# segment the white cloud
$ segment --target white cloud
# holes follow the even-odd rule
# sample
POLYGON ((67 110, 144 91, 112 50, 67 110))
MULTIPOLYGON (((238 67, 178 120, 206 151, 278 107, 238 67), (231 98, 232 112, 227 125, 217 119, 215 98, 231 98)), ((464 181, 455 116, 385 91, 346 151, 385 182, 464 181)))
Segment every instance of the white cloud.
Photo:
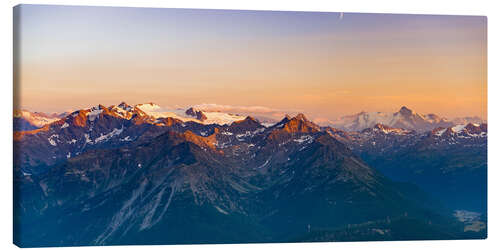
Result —
POLYGON ((210 104, 204 104, 194 105, 193 107, 200 110, 210 112, 222 112, 234 114, 245 115, 250 115, 262 121, 278 121, 282 119, 286 114, 292 114, 297 112, 292 111, 288 111, 261 106, 236 106, 232 105, 210 104))
POLYGON ((230 105, 210 104, 198 104, 193 107, 204 111, 209 111, 213 112, 217 111, 224 112, 230 112, 234 111, 237 112, 268 113, 284 112, 284 111, 267 107, 261 106, 236 106, 230 105))

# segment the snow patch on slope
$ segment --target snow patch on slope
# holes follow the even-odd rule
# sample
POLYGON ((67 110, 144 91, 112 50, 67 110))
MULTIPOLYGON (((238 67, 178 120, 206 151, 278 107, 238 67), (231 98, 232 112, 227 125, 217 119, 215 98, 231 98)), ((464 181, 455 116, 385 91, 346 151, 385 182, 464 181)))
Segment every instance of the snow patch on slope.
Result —
POLYGON ((56 134, 53 135, 51 135, 48 139, 49 143, 53 146, 57 146, 57 144, 55 140, 52 138, 57 138, 60 136, 56 134))
POLYGON ((453 132, 458 133, 459 133, 464 130, 464 128, 467 126, 465 125, 457 125, 451 128, 453 132))
POLYGON ((298 139, 294 139, 295 142, 299 143, 303 143, 305 142, 310 143, 312 142, 314 138, 312 136, 308 135, 304 135, 302 136, 298 139))
POLYGON ((90 112, 88 114, 88 118, 90 121, 94 121, 99 115, 100 114, 101 114, 103 110, 102 110, 98 108, 92 108, 90 112))
POLYGON ((94 140, 96 144, 102 141, 106 141, 113 137, 118 135, 122 133, 124 129, 122 125, 121 129, 114 128, 110 133, 103 135, 103 134, 94 140))

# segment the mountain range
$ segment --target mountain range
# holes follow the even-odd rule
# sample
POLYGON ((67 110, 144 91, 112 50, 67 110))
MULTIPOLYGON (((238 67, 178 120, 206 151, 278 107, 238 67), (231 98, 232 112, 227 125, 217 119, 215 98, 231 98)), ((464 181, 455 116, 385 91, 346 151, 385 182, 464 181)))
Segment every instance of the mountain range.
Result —
POLYGON ((425 114, 425 115, 417 113, 403 105, 399 111, 394 113, 380 112, 362 112, 352 115, 342 117, 334 121, 328 122, 327 125, 340 129, 348 131, 360 131, 364 129, 371 128, 377 124, 381 124, 396 128, 400 128, 422 132, 434 129, 440 127, 448 127, 459 124, 478 123, 485 123, 480 117, 470 117, 456 118, 452 120, 447 119, 434 114, 425 114))
POLYGON ((379 124, 359 132, 347 132, 339 130, 329 129, 328 132, 334 137, 347 145, 369 165, 374 167, 393 180, 416 183, 421 188, 437 197, 449 207, 458 210, 464 209, 486 213, 487 190, 487 124, 474 124, 470 123, 466 125, 457 125, 446 128, 437 128, 431 131, 420 133, 415 131, 389 127, 379 124))
MULTIPOLYGON (((475 116, 471 117, 459 117, 450 120, 435 114, 420 115, 404 106, 396 113, 376 112, 362 112, 352 115, 345 116, 333 121, 321 121, 317 123, 323 126, 327 126, 348 131, 360 131, 364 129, 373 127, 377 124, 382 124, 396 128, 400 128, 422 132, 428 131, 440 127, 449 127, 453 125, 458 125, 471 123, 480 124, 486 122, 479 117, 475 116)), ((253 113, 247 110, 246 115, 214 110, 215 104, 210 106, 197 105, 186 109, 180 108, 164 108, 154 103, 145 103, 129 107, 139 109, 150 116, 158 118, 163 117, 168 117, 178 119, 184 122, 192 121, 204 124, 218 124, 220 125, 229 124, 235 121, 244 119, 249 115, 258 119, 264 126, 271 126, 280 120, 276 118, 276 112, 270 115, 260 112, 253 113)), ((30 112, 26 110, 14 110, 14 130, 18 131, 31 130, 43 127, 45 125, 51 123, 68 115, 68 112, 60 113, 54 113, 49 115, 41 112, 30 112)), ((123 105, 130 106, 123 102, 123 105)), ((266 109, 265 112, 271 112, 266 109)))
POLYGON ((42 127, 47 124, 51 123, 60 119, 67 115, 67 113, 62 113, 60 114, 56 113, 50 114, 46 114, 42 112, 30 112, 26 110, 15 110, 13 116, 14 130, 19 131, 33 130, 42 127))
MULTIPOLYGON (((15 243, 24 247, 141 244, 174 244, 322 241, 485 238, 486 234, 486 158, 487 124, 459 125, 435 122, 442 125, 425 132, 379 124, 356 132, 320 126, 308 120, 305 115, 287 116, 273 124, 263 124, 251 116, 205 111, 193 108, 185 110, 165 110, 152 103, 132 106, 124 103, 107 107, 101 105, 73 112, 35 129, 17 129, 14 133, 14 219, 15 243), (460 186, 469 188, 461 198, 455 194, 460 186), (463 218, 471 210, 476 216, 463 218), (438 188, 444 183, 451 188, 438 188)), ((423 125, 417 114, 402 109, 400 124, 423 125)))

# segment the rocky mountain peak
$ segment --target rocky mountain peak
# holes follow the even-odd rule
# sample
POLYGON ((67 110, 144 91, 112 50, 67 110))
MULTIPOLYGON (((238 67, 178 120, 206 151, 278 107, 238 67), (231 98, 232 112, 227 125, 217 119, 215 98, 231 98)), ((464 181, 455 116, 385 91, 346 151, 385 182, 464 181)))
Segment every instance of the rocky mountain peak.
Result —
POLYGON ((308 121, 306 117, 303 113, 300 113, 298 114, 293 118, 296 119, 303 121, 308 121))
POLYGON ((257 124, 261 125, 260 124, 256 119, 251 116, 248 116, 243 120, 233 122, 233 124, 257 124))
POLYGON ((287 113, 284 118, 280 121, 274 125, 274 127, 278 127, 283 126, 292 119, 287 113))
POLYGON ((404 116, 409 116, 413 114, 413 111, 405 106, 402 106, 399 111, 400 114, 404 116))
POLYGON ((192 107, 188 109, 187 109, 185 113, 187 115, 194 117, 199 120, 202 121, 206 120, 207 118, 203 111, 196 109, 192 107))
POLYGON ((305 133, 318 132, 320 129, 320 127, 312 122, 311 122, 302 114, 298 114, 298 115, 292 118, 293 119, 288 119, 288 117, 285 117, 282 121, 282 122, 286 121, 283 126, 283 130, 290 133, 305 133))
POLYGON ((133 107, 126 103, 127 102, 122 101, 118 106, 118 107, 127 111, 130 111, 133 107))
POLYGON ((258 121, 254 118, 250 116, 247 116, 244 120, 236 121, 232 123, 229 127, 229 131, 235 133, 233 132, 239 133, 243 133, 247 131, 254 131, 257 129, 265 127, 259 123, 261 122, 258 121))

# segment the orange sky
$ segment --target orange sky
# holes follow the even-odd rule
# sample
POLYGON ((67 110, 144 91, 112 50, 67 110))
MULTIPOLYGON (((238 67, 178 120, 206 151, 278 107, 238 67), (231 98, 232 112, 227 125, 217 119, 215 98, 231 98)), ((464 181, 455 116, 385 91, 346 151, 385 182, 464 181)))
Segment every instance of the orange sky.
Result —
POLYGON ((345 13, 341 19, 338 13, 225 11, 75 7, 67 7, 62 11, 49 6, 23 6, 20 16, 25 17, 20 27, 21 45, 19 84, 21 107, 34 111, 57 112, 92 106, 101 103, 107 105, 116 104, 123 100, 133 104, 151 101, 166 106, 188 106, 204 103, 246 106, 263 106, 286 110, 299 110, 314 118, 334 119, 339 116, 364 111, 397 111, 403 104, 420 113, 434 113, 451 118, 459 116, 487 116, 486 17, 360 14, 345 13))

